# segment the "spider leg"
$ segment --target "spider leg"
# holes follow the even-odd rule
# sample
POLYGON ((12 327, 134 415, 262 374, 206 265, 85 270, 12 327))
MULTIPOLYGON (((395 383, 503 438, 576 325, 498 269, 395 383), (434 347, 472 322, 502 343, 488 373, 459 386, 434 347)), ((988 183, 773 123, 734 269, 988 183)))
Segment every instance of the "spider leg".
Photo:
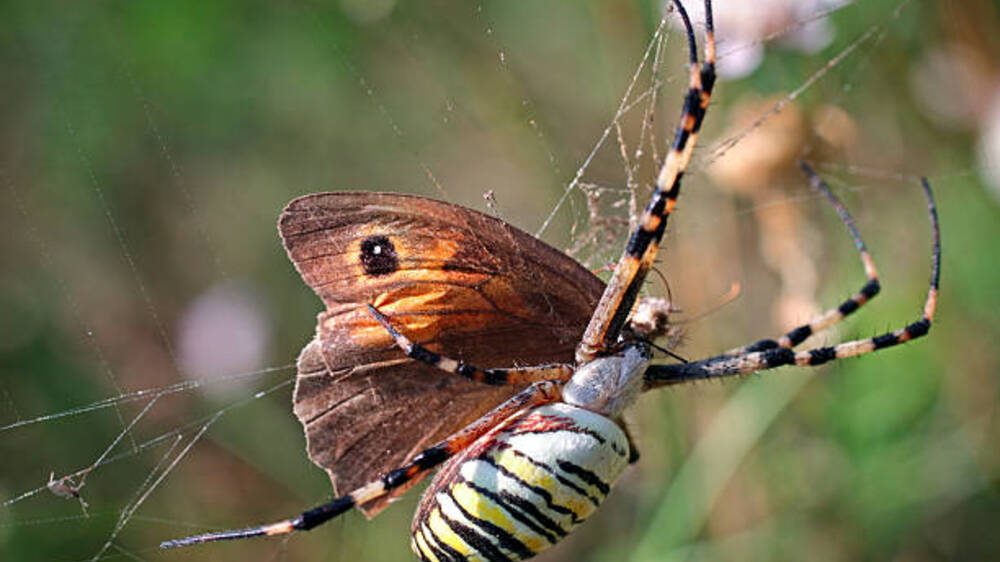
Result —
POLYGON ((354 507, 359 506, 383 496, 392 490, 435 468, 463 450, 515 413, 526 408, 538 406, 561 400, 561 384, 554 381, 542 381, 529 386, 463 429, 435 445, 420 452, 404 465, 353 491, 292 518, 264 525, 242 529, 213 532, 162 542, 159 546, 164 549, 188 546, 200 543, 287 534, 292 532, 309 530, 330 520, 354 507))
POLYGON ((397 345, 411 358, 452 374, 456 374, 478 382, 493 386, 517 386, 550 380, 567 381, 573 374, 572 365, 558 364, 504 369, 500 368, 482 369, 452 358, 443 356, 411 341, 394 327, 388 318, 369 303, 368 308, 369 312, 386 330, 394 339, 397 345))
POLYGON ((863 265, 867 281, 860 290, 835 308, 830 309, 813 318, 809 322, 796 327, 777 339, 763 339, 751 344, 728 351, 721 355, 732 356, 778 348, 794 348, 812 335, 820 332, 838 323, 875 297, 881 288, 874 262, 863 241, 851 215, 843 204, 830 189, 827 185, 805 161, 800 161, 799 165, 810 181, 813 188, 821 192, 835 209, 839 217, 850 233, 863 265))
POLYGON ((940 237, 937 212, 929 183, 924 179, 922 185, 927 199, 933 237, 932 270, 929 289, 921 318, 900 329, 870 338, 849 341, 836 345, 795 352, 786 347, 780 347, 731 355, 725 354, 684 364, 664 365, 655 365, 648 368, 645 374, 646 389, 696 380, 747 374, 788 365, 815 366, 837 359, 857 356, 873 352, 907 342, 927 334, 931 326, 936 306, 939 285, 940 263, 940 237))
POLYGON ((672 146, 658 174, 654 191, 614 271, 577 349, 576 356, 580 364, 607 352, 617 341, 638 296, 639 291, 655 258, 666 227, 668 217, 674 208, 680 193, 681 179, 687 166, 706 112, 715 80, 715 50, 714 27, 710 0, 705 0, 706 23, 705 60, 703 67, 698 61, 697 47, 691 22, 680 0, 673 0, 686 29, 690 63, 689 89, 685 97, 679 125, 675 133, 672 146))
POLYGON ((624 419, 620 418, 615 420, 624 431, 629 445, 629 451, 628 464, 635 464, 640 459, 640 454, 636 447, 635 440, 624 419))

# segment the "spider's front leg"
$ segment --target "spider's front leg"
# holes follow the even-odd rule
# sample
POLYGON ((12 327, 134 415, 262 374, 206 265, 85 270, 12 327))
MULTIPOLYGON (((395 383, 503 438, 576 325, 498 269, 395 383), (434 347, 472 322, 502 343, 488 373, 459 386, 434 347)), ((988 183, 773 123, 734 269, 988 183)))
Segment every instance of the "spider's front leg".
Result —
POLYGON ((680 194, 681 180, 688 164, 707 110, 715 80, 716 53, 711 1, 705 1, 705 60, 703 65, 699 63, 693 27, 680 0, 673 0, 674 5, 684 24, 689 48, 690 74, 688 91, 685 96, 679 124, 670 150, 658 174, 654 191, 633 232, 577 349, 576 356, 578 363, 583 363, 608 352, 616 345, 637 298, 645 278, 655 259, 670 215, 680 194))
POLYGON ((188 546, 200 543, 278 535, 311 529, 332 519, 356 506, 360 506, 379 498, 435 468, 468 447, 479 438, 519 411, 555 402, 561 399, 561 385, 555 381, 542 381, 529 386, 463 429, 435 445, 417 454, 406 464, 351 492, 292 518, 265 525, 241 529, 207 533, 163 542, 160 547, 164 549, 188 546))
POLYGON ((368 311, 394 339, 396 343, 410 358, 452 374, 456 374, 472 380, 493 386, 519 386, 542 381, 567 381, 573 375, 573 367, 565 364, 558 364, 504 369, 500 368, 482 369, 432 351, 421 345, 410 340, 396 329, 388 318, 372 305, 368 304, 368 311))

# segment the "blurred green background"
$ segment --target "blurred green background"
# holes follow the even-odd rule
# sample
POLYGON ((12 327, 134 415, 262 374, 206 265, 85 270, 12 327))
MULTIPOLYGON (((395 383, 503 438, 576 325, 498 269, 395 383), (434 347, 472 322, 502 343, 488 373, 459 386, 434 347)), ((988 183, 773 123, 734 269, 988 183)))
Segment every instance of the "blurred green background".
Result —
MULTIPOLYGON (((0 391, 0 558, 7 560, 407 560, 409 523, 416 493, 369 523, 356 512, 304 535, 161 552, 158 542, 210 528, 230 528, 291 516, 331 494, 325 474, 309 463, 289 404, 293 371, 285 368, 311 336, 319 303, 287 262, 273 226, 285 202, 303 193, 345 188, 421 193, 495 213, 530 232, 537 231, 614 116, 663 11, 655 2, 185 2, 52 2, 0 1, 0 391), (51 472, 70 475, 100 460, 80 491, 89 510, 44 488, 51 472), (196 381, 155 399, 156 390, 196 381)), ((961 0, 947 3, 858 3, 717 2, 723 66, 746 65, 742 77, 721 81, 659 267, 670 280, 672 297, 690 320, 680 352, 694 358, 777 333, 856 290, 864 279, 849 240, 833 214, 794 171, 794 158, 808 155, 852 208, 883 275, 884 294, 844 327, 810 343, 869 336, 915 319, 927 287, 930 235, 916 177, 929 175, 939 199, 944 252, 940 314, 929 339, 813 372, 791 368, 745 380, 678 387, 645 397, 630 418, 643 456, 595 516, 544 560, 980 560, 1000 558, 997 412, 1000 363, 1000 188, 988 182, 1000 159, 998 12, 996 4, 961 0), (794 101, 749 136, 739 133, 799 89, 794 101), (720 301, 734 281, 742 287, 738 299, 701 318, 692 318, 720 301), (821 27, 806 25, 825 10, 833 13, 821 27)), ((582 177, 586 189, 602 194, 594 221, 579 191, 563 204, 543 238, 562 249, 597 235, 577 256, 595 269, 617 257, 629 214, 622 200, 627 177, 614 130, 582 177)), ((681 36, 673 31, 665 45, 653 128, 661 155, 686 79, 681 36)), ((622 120, 622 136, 631 154, 640 140, 645 97, 622 120)), ((653 173, 648 145, 633 174, 641 197, 653 173)), ((648 66, 631 99, 650 89, 648 66)), ((649 293, 663 294, 663 283, 654 278, 649 293)))

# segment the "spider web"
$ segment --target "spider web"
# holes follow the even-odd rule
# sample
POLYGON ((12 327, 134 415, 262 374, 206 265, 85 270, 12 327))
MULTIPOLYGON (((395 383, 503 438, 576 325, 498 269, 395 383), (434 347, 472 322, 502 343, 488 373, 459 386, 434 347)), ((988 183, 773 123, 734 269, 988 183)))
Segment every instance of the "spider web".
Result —
MULTIPOLYGON (((296 513, 330 493, 324 475, 309 464, 288 407, 296 348, 309 338, 318 303, 284 262, 272 224, 281 206, 295 194, 341 188, 406 190, 484 209, 544 238, 596 271, 614 261, 649 192, 652 178, 668 143, 685 81, 682 39, 667 13, 587 13, 547 4, 521 22, 509 7, 478 4, 439 31, 435 15, 398 6, 391 17, 346 1, 343 8, 272 9, 273 29, 241 20, 224 40, 252 51, 245 71, 263 90, 250 92, 237 73, 211 72, 217 61, 176 68, 172 59, 187 43, 167 29, 156 46, 123 31, 131 20, 153 25, 162 14, 86 11, 50 16, 75 32, 35 42, 36 21, 12 9, 15 33, 4 43, 5 57, 27 57, 52 73, 35 75, 17 66, 51 105, 35 115, 2 114, 14 132, 37 131, 43 140, 20 144, 0 161, 8 234, 4 260, 20 272, 3 279, 18 330, 7 329, 0 392, 0 448, 5 454, 0 541, 18 555, 46 544, 45 559, 80 560, 228 557, 205 550, 160 553, 158 541, 209 528, 275 520, 296 513), (243 363, 199 363, 182 331, 219 338, 211 349, 249 341, 261 348, 243 363), (159 73, 190 83, 205 80, 203 98, 174 100, 159 73), (199 330, 194 302, 231 317, 230 322, 199 330), (96 26, 108 42, 76 51, 86 26, 96 26), (568 44, 606 60, 595 68, 583 65, 568 44), (187 135, 209 136, 216 153, 202 154, 187 135), (118 105, 117 120, 104 124, 98 107, 118 105), (254 110, 270 113, 273 121, 241 121, 254 110), (361 158, 373 150, 387 164, 379 169, 361 158), (212 115, 227 104, 243 105, 251 111, 212 115), (565 34, 554 32, 544 30, 548 21, 567 21, 565 34), (247 336, 237 330, 257 322, 272 325, 247 336), (315 123, 347 123, 348 134, 315 123), (45 66, 64 56, 69 69, 45 66), (460 77, 474 71, 478 85, 460 77), (595 86, 583 93, 571 84, 595 86)), ((672 277, 746 219, 778 206, 822 207, 804 187, 769 193, 766 200, 703 193, 711 167, 792 104, 823 99, 863 113, 874 61, 891 53, 885 46, 909 8, 905 2, 862 13, 875 16, 855 34, 826 50, 794 59, 794 70, 764 88, 778 94, 744 127, 729 131, 715 106, 686 179, 682 208, 668 235, 679 247, 659 264, 694 311, 710 307, 731 283, 767 276, 734 260, 746 244, 672 277)), ((886 180, 902 185, 915 179, 901 157, 886 169, 837 157, 819 164, 840 190, 872 192, 886 180)), ((360 520, 334 522, 337 556, 393 559, 405 549, 405 540, 369 533, 360 520), (385 539, 402 546, 382 554, 385 539)), ((327 543, 297 537, 291 541, 243 545, 251 557, 315 558, 327 543)), ((825 16, 859 9, 848 4, 819 8, 757 38, 767 48, 825 16)), ((193 56, 234 60, 206 32, 193 56)), ((379 518, 399 536, 410 510, 398 508, 379 518)), ((696 353, 738 337, 737 328, 699 341, 696 353)), ((730 82, 718 87, 719 106, 729 106, 741 87, 730 82)), ((970 169, 955 167, 931 178, 939 182, 970 176, 970 169)), ((720 64, 755 43, 732 48, 720 37, 720 64)), ((875 193, 873 206, 893 201, 890 195, 875 193)), ((766 307, 752 305, 750 317, 767 316, 766 307)))

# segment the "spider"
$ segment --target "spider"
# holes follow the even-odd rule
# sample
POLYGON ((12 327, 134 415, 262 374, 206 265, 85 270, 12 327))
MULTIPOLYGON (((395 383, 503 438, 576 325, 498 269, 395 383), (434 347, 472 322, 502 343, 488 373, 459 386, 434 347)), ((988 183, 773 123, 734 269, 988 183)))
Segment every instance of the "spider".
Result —
POLYGON ((69 475, 56 479, 54 475, 54 471, 50 471, 50 476, 46 486, 49 491, 55 495, 66 499, 70 499, 74 498, 78 500, 84 515, 88 515, 88 509, 89 505, 84 499, 81 494, 81 490, 86 483, 84 479, 89 470, 84 473, 79 481, 74 480, 74 475, 69 475))
POLYGON ((680 0, 672 0, 685 27, 691 74, 674 140, 655 182, 655 189, 606 285, 570 258, 500 220, 461 207, 414 196, 371 193, 312 194, 290 202, 278 224, 287 250, 302 276, 328 306, 319 316, 317 336, 300 354, 294 409, 306 428, 310 458, 329 472, 335 487, 351 491, 290 519, 250 528, 208 533, 161 543, 164 548, 309 530, 355 507, 372 516, 431 471, 441 468, 420 501, 412 526, 412 550, 423 560, 519 560, 529 558, 559 541, 596 509, 624 469, 639 458, 622 420, 623 413, 643 391, 689 381, 743 375, 789 365, 812 366, 880 350, 923 336, 929 331, 937 300, 941 248, 937 214, 929 183, 923 179, 933 236, 931 283, 921 318, 903 328, 874 337, 801 351, 794 349, 809 337, 845 319, 881 290, 875 266, 848 211, 808 164, 800 164, 812 186, 826 197, 851 235, 865 270, 866 284, 848 300, 776 339, 765 339, 705 359, 667 364, 652 364, 655 340, 668 334, 669 303, 661 299, 639 299, 639 292, 656 257, 715 84, 715 48, 711 1, 705 0, 705 55, 700 64, 693 26, 680 0), (473 364, 501 363, 513 368, 479 368, 473 364))

